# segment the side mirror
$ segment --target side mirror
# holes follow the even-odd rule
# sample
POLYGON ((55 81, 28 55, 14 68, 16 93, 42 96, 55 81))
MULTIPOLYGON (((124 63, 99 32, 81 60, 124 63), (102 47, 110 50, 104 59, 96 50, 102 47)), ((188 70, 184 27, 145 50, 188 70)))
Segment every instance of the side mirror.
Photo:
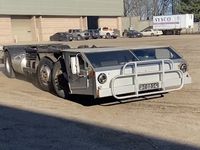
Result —
POLYGON ((72 75, 73 74, 80 74, 80 69, 79 60, 77 56, 74 56, 70 58, 71 66, 72 75))

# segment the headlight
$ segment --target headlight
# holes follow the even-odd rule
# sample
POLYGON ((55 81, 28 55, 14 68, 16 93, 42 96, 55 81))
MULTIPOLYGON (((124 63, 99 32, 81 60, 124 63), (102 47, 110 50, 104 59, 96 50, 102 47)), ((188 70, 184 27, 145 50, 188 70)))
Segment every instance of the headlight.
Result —
POLYGON ((98 81, 100 84, 104 84, 107 80, 107 77, 105 73, 101 73, 98 77, 98 81))
POLYGON ((180 64, 180 69, 184 74, 186 72, 188 67, 187 68, 187 64, 183 63, 184 64, 180 64))

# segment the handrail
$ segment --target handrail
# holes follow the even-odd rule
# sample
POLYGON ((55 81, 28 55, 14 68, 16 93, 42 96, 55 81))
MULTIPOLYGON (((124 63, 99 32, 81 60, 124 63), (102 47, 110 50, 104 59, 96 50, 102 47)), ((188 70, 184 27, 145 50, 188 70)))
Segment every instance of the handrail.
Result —
POLYGON ((168 59, 161 59, 157 60, 153 60, 143 61, 129 62, 124 65, 122 69, 122 74, 126 73, 125 72, 126 67, 132 65, 132 67, 134 63, 134 68, 136 68, 138 64, 139 65, 144 64, 159 63, 163 63, 168 62, 168 64, 171 64, 171 69, 174 69, 174 62, 172 60, 168 59))

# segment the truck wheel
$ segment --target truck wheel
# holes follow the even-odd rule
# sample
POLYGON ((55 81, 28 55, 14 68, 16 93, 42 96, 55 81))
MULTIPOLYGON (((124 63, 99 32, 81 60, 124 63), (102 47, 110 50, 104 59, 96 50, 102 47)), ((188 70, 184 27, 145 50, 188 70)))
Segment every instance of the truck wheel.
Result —
POLYGON ((110 33, 106 33, 106 39, 110 39, 111 37, 110 33))
POLYGON ((53 88, 53 86, 51 80, 51 74, 53 67, 53 63, 50 59, 46 58, 43 58, 39 63, 38 67, 37 68, 37 77, 38 83, 41 89, 45 91, 51 92, 53 88))
POLYGON ((12 66, 11 59, 9 52, 5 52, 4 58, 5 72, 6 76, 10 78, 15 78, 15 74, 14 70, 12 66))
POLYGON ((154 36, 154 33, 151 33, 151 36, 154 36))
POLYGON ((77 38, 78 42, 79 41, 82 39, 80 35, 78 35, 77 38))
POLYGON ((62 98, 67 98, 69 94, 69 89, 68 82, 65 76, 63 75, 66 74, 66 70, 64 64, 65 63, 61 60, 57 62, 56 62, 53 68, 52 75, 52 81, 54 89, 57 95, 62 98))

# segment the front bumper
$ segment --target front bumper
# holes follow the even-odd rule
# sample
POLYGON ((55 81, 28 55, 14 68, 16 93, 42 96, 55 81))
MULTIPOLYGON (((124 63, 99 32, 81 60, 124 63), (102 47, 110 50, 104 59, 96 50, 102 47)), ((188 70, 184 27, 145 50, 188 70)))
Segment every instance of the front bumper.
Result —
POLYGON ((98 85, 97 89, 98 97, 105 97, 112 96, 116 98, 117 99, 124 99, 137 97, 151 95, 160 94, 169 92, 179 90, 183 88, 184 84, 188 84, 191 83, 191 78, 188 73, 183 73, 180 69, 176 69, 174 68, 174 64, 171 60, 165 59, 161 60, 156 60, 136 62, 130 62, 124 65, 123 67, 120 75, 117 75, 111 78, 110 79, 108 85, 110 85, 106 87, 102 85, 98 85), (132 73, 126 71, 132 65, 134 69, 132 73), (141 86, 145 86, 149 88, 144 90, 141 86), (155 86, 149 87, 152 85, 156 85, 156 88, 155 86))

